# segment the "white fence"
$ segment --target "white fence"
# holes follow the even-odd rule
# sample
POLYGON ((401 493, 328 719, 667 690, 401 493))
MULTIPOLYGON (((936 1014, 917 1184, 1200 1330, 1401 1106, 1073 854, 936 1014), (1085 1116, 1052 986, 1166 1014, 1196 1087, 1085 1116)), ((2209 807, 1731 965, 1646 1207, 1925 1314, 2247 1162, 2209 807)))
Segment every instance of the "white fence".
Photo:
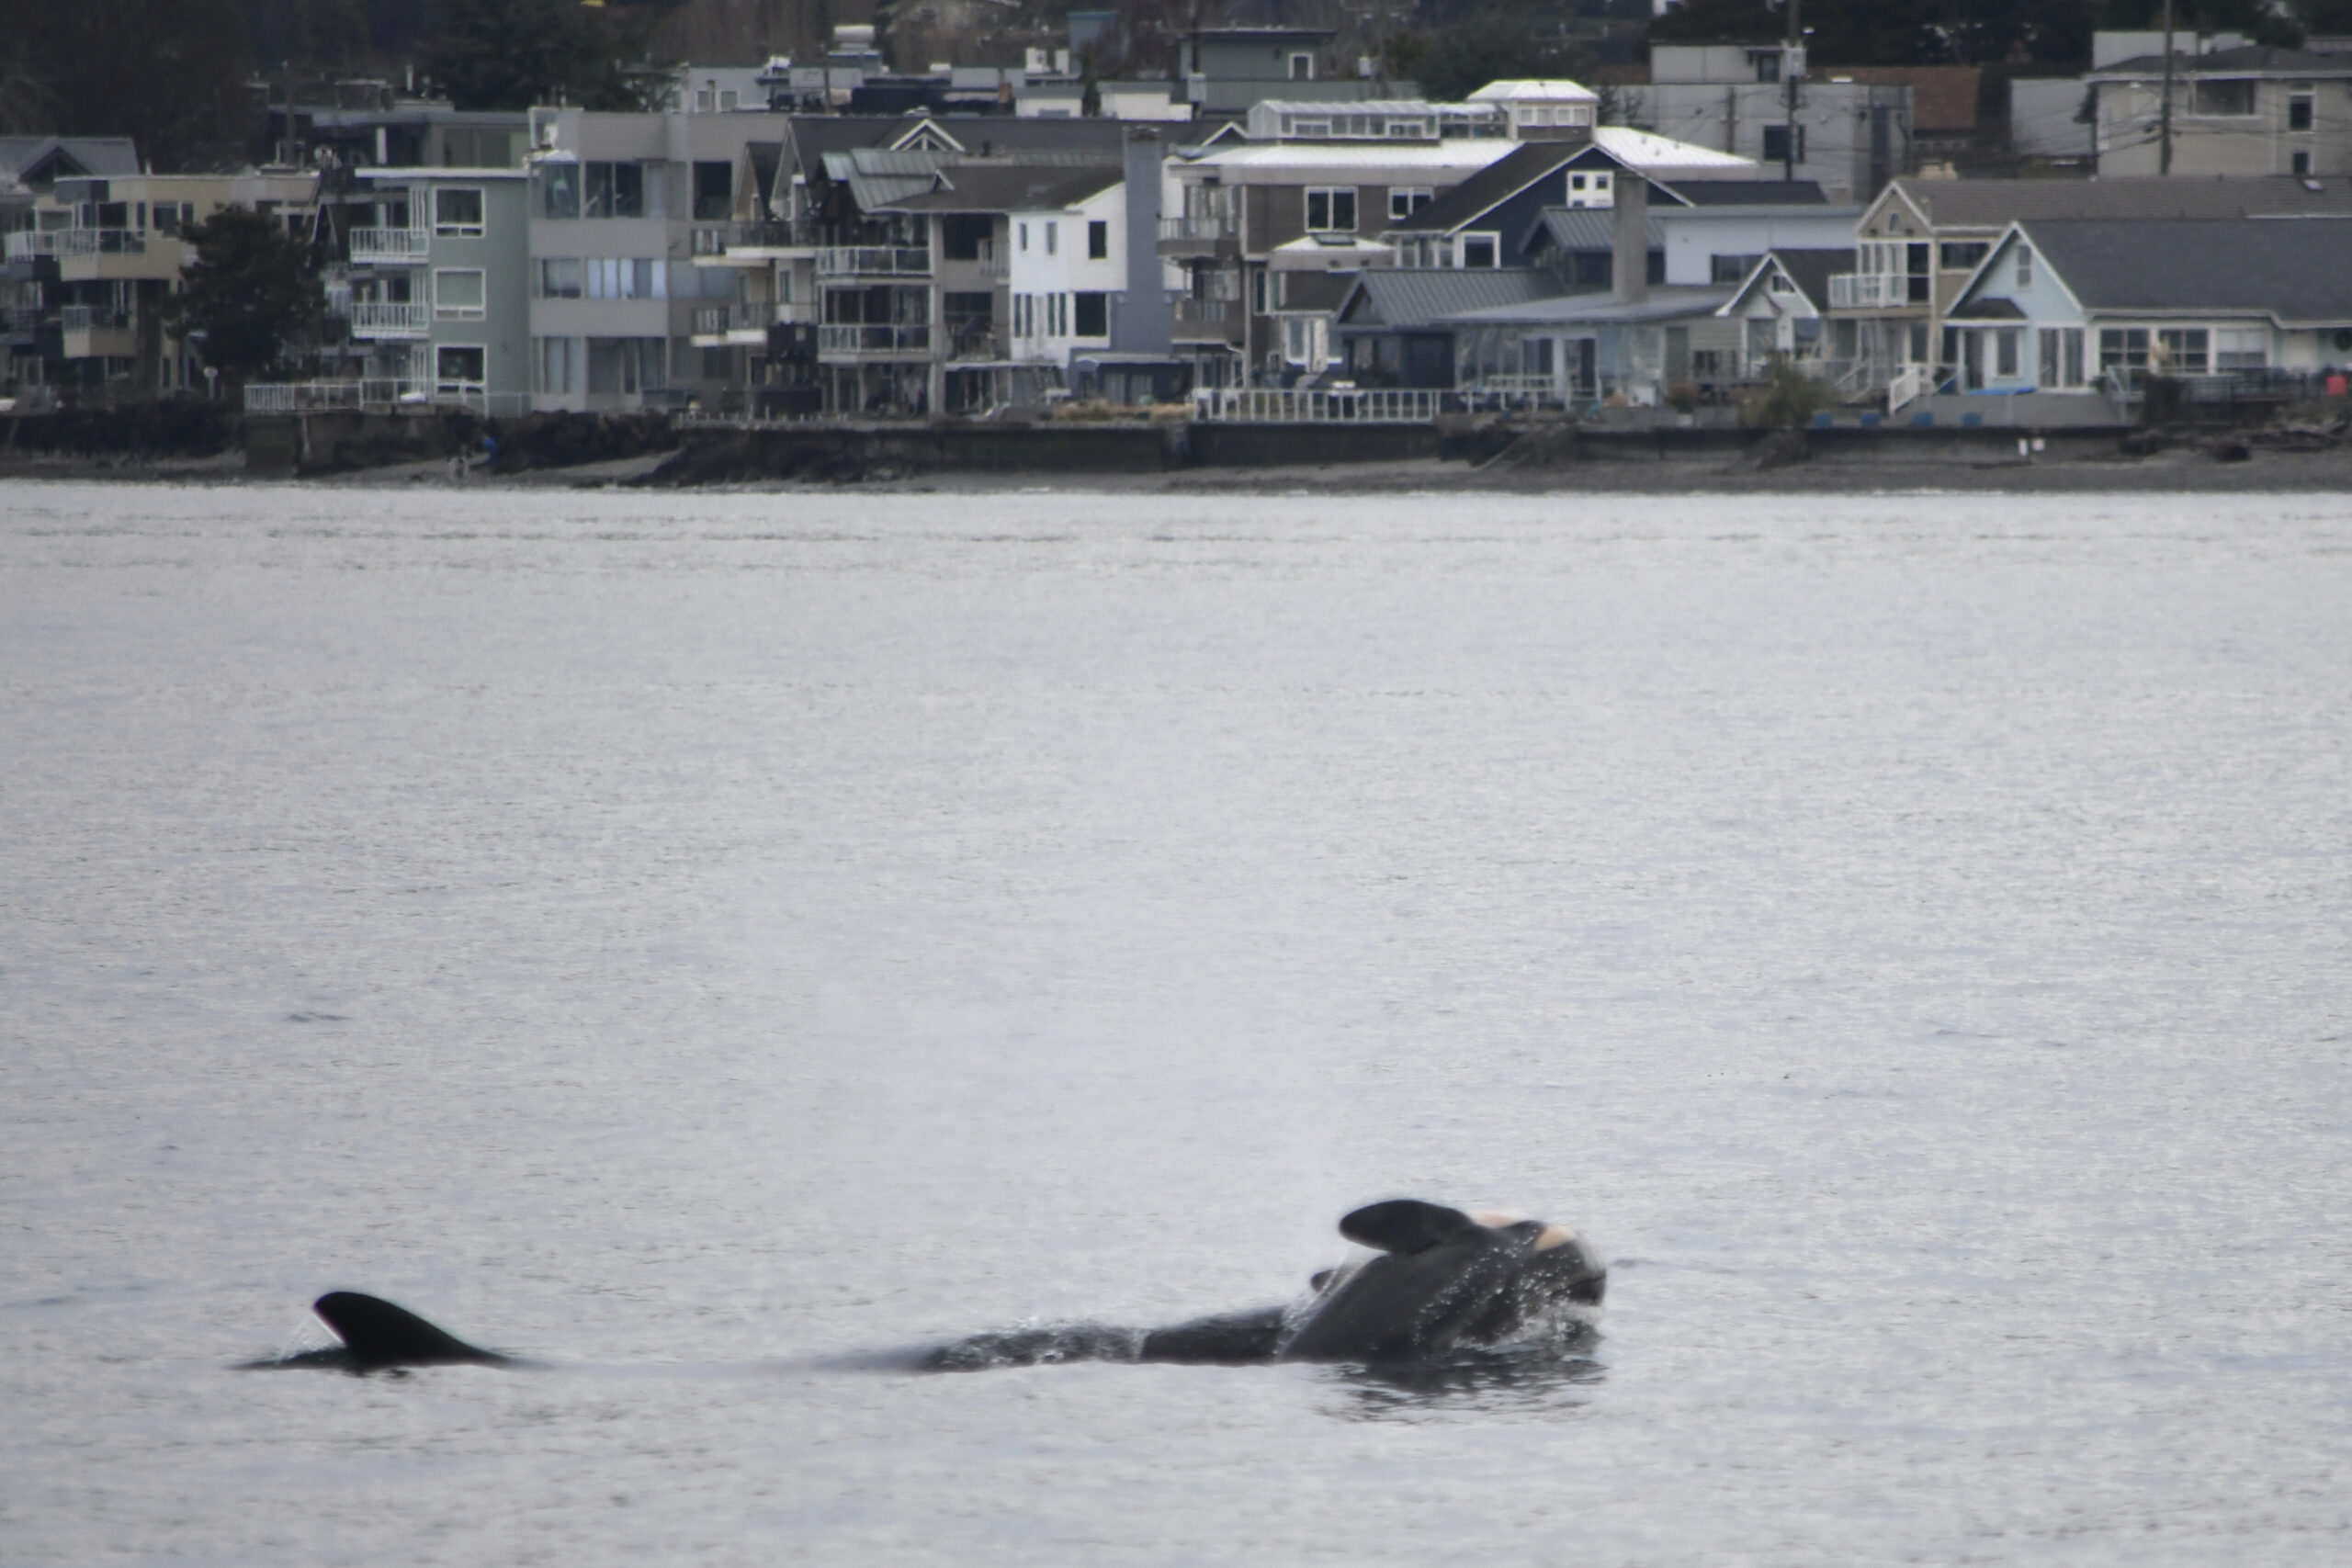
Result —
POLYGON ((929 276, 932 267, 929 248, 886 247, 832 247, 818 250, 816 270, 820 276, 929 276))
POLYGON ((1443 394, 1434 389, 1381 389, 1306 391, 1235 389, 1200 389, 1193 393, 1194 418, 1206 422, 1288 423, 1428 423, 1436 421, 1443 394))

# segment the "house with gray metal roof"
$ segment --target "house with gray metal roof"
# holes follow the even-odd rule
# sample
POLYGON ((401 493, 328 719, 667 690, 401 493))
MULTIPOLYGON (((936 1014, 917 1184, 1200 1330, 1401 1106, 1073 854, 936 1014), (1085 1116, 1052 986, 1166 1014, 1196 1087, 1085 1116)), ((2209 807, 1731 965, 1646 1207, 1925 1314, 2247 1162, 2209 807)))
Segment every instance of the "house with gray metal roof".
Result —
POLYGON ((2352 244, 2352 217, 2305 217, 2166 220, 2051 220, 2012 223, 1969 276, 1947 316, 1951 389, 1963 392, 2105 391, 2120 399, 2136 398, 2150 373, 2190 379, 2341 373, 2352 366, 2352 271, 2343 261, 2352 244))
POLYGON ((1748 380, 1758 378, 1777 360, 1833 379, 1844 372, 1828 356, 1824 323, 1827 310, 1829 277, 1851 265, 1851 248, 1805 250, 1792 248, 1769 251, 1756 262, 1731 299, 1716 310, 1717 317, 1738 324, 1739 373, 1748 380))
POLYGON ((1360 386, 1448 389, 1455 384, 1454 318, 1464 312, 1501 306, 1524 305, 1557 295, 1560 287, 1555 275, 1535 267, 1473 270, 1369 269, 1358 274, 1331 315, 1332 355, 1360 386))

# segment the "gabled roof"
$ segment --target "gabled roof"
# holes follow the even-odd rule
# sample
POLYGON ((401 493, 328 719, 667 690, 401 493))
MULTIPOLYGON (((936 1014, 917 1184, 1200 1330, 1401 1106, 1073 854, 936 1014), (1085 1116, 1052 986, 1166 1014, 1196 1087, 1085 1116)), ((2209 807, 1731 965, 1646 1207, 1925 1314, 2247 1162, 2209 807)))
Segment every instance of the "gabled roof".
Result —
POLYGON ((1853 271, 1855 256, 1851 249, 1774 249, 1761 255, 1719 313, 1733 313, 1744 304, 1751 293, 1775 274, 1787 276, 1816 313, 1826 313, 1829 306, 1829 277, 1835 273, 1853 271))
POLYGON ((1452 270, 1378 268, 1361 272, 1340 308, 1340 319, 1351 324, 1403 328, 1433 325, 1458 312, 1485 307, 1521 304, 1558 293, 1559 284, 1548 272, 1537 268, 1452 270))
POLYGON ((1532 141, 1523 143, 1452 187, 1405 220, 1392 225, 1390 232, 1451 234, 1555 173, 1587 149, 1579 142, 1532 141))
MULTIPOLYGON (((2352 243, 2352 219, 2332 217, 2199 220, 2051 220, 2026 223, 2019 230, 2045 265, 2086 310, 2113 312, 2254 311, 2285 322, 2352 323, 2352 269, 2343 260, 2352 243)), ((1993 277, 1996 258, 2009 248, 2012 234, 1982 263, 1965 288, 1964 303, 1993 277)))
MULTIPOLYGON (((2172 68, 2177 78, 2216 77, 2287 76, 2300 78, 2352 76, 2352 59, 2332 55, 2317 55, 2267 45, 2250 45, 2200 54, 2175 51, 2172 68)), ((2164 75, 2165 59, 2161 53, 2119 62, 2086 73, 2085 82, 2144 80, 2164 75)))
POLYGON ((1892 182, 1881 201, 1904 201, 1939 230, 1973 228, 1997 231, 2012 221, 2067 219, 2154 220, 2162 218, 2211 220, 2290 214, 2352 214, 2352 180, 2338 176, 2308 182, 2293 177, 2219 177, 2145 176, 2084 179, 1945 180, 1904 177, 1892 182))
POLYGON ((1123 181, 1123 171, 1115 165, 1102 164, 1075 168, 1019 163, 960 162, 939 168, 933 188, 880 204, 890 210, 960 213, 996 213, 1064 209, 1123 181))
POLYGON ((1490 82, 1469 94, 1466 102, 1482 103, 1511 101, 1539 101, 1598 103, 1598 94, 1573 80, 1559 79, 1503 79, 1490 82))
POLYGON ((1623 166, 1646 172, 1679 169, 1696 174, 1704 170, 1760 172, 1762 167, 1756 161, 1624 126, 1601 126, 1593 130, 1591 146, 1606 152, 1623 166))
POLYGON ((0 184, 49 185, 58 178, 130 176, 141 173, 132 140, 129 138, 43 135, 0 137, 0 184))

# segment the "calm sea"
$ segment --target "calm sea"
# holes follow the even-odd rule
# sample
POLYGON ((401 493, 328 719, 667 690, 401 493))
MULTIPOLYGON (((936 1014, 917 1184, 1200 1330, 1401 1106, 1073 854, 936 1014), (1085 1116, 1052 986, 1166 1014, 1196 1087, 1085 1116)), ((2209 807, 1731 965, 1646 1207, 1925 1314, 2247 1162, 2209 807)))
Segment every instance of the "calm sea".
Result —
POLYGON ((2352 503, 2337 498, 1762 500, 504 493, 16 484, 0 489, 0 1551, 6 1563, 1296 1563, 2342 1562, 2352 1527, 2352 503), (1394 1193, 1532 1213, 1580 1227, 1616 1261, 1599 1360, 1553 1376, 1401 1380, 1344 1368, 1073 1365, 931 1377, 868 1368, 860 1356, 1028 1323, 1150 1324, 1283 1299, 1342 1253, 1337 1214, 1394 1193), (548 1367, 371 1378, 234 1369, 320 1340, 305 1303, 328 1287, 372 1290, 548 1367))

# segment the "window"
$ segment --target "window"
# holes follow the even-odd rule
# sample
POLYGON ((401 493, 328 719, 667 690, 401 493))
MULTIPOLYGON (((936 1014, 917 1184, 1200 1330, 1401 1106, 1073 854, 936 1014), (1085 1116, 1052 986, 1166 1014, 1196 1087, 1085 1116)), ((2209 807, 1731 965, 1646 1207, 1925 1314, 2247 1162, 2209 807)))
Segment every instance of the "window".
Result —
POLYGON ((590 394, 629 395, 664 384, 664 339, 657 337, 642 338, 593 338, 586 340, 586 389, 590 394))
POLYGON ((2164 371, 2175 376, 2196 376, 2207 374, 2210 368, 2210 333, 2205 328, 2160 329, 2157 338, 2164 371))
POLYGON ((1057 221, 1048 220, 1043 226, 1044 253, 1049 256, 1057 254, 1057 221))
POLYGON ((2267 332, 2260 327, 2215 328, 2212 333, 2213 368, 2218 371, 2251 370, 2267 368, 2267 332))
POLYGON ((2111 377, 2127 389, 2136 389, 2148 365, 2148 334, 2145 329, 2101 328, 2099 337, 2099 366, 2102 377, 2111 377))
POLYGON ((1389 194, 1389 214, 1392 220, 1403 220, 1429 204, 1434 197, 1430 187, 1391 187, 1389 194))
POLYGON ((576 163, 548 162, 541 164, 533 176, 537 195, 537 207, 540 216, 557 220, 578 219, 581 214, 581 168, 576 163))
POLYGON ((451 127, 443 131, 444 166, 458 168, 502 168, 511 166, 513 160, 513 132, 503 130, 489 130, 451 127))
POLYGON ((442 269, 435 273, 435 314, 439 320, 481 320, 485 314, 485 274, 480 269, 442 269))
POLYGON ((1793 282, 1785 274, 1776 270, 1770 278, 1767 286, 1769 293, 1775 295, 1793 294, 1796 290, 1793 282))
POLYGON ((1567 184, 1567 205, 1572 209, 1610 208, 1613 206, 1613 171, 1571 172, 1567 184))
POLYGON ((2039 385, 2044 388, 2071 388, 2082 386, 2084 379, 2084 333, 2080 328, 2043 328, 2039 331, 2039 385))
POLYGON ((486 382, 486 349, 480 346, 443 345, 435 350, 435 371, 436 391, 444 396, 482 392, 486 382))
POLYGON ((1939 245, 1939 265, 1943 271, 1973 271, 1984 259, 1989 248, 1988 243, 1945 242, 1939 245))
POLYGON ((2288 130, 2292 131, 2307 131, 2312 129, 2314 96, 2312 92, 2306 89, 2290 94, 2288 113, 2288 130))
MULTIPOLYGON (((600 299, 656 299, 666 298, 666 268, 659 258, 589 258, 581 264, 584 276, 586 298, 600 299)), ((724 287, 727 282, 722 274, 717 280, 724 287)), ((700 269, 709 273, 716 269, 700 269)))
POLYGON ((1314 79, 1315 56, 1310 52, 1293 52, 1289 58, 1289 79, 1295 82, 1310 81, 1314 79))
POLYGON ((563 337, 544 337, 537 340, 537 390, 542 393, 571 394, 580 390, 580 340, 563 337))
POLYGON ((1762 257, 1753 254, 1714 254, 1710 256, 1710 282, 1715 286, 1734 286, 1743 281, 1762 257))
POLYGON ((639 218, 662 216, 658 202, 649 207, 645 166, 634 162, 592 162, 584 164, 583 213, 588 218, 639 218))
POLYGON ((1352 186, 1308 188, 1306 193, 1306 228, 1310 232, 1353 232, 1356 228, 1356 192, 1352 186))
POLYGON ((538 264, 539 297, 546 299, 577 299, 582 296, 582 263, 576 258, 542 258, 538 264))
POLYGON ((1493 268, 1500 265, 1498 235, 1494 232, 1464 233, 1461 237, 1461 265, 1465 268, 1493 268))
POLYGON ((1075 302, 1073 330, 1074 335, 1080 338, 1100 338, 1108 336, 1107 317, 1107 294, 1102 292, 1079 292, 1072 297, 1075 302))
POLYGON ((1017 224, 1017 240, 1018 249, 1025 254, 1029 248, 1029 226, 1025 221, 1017 224))
POLYGON ((1763 84, 1776 84, 1781 80, 1781 51, 1776 50, 1752 50, 1747 53, 1756 82, 1763 84))
POLYGON ((1106 220, 1089 220, 1087 227, 1087 254, 1089 259, 1098 260, 1108 259, 1108 225, 1106 220))
POLYGON ((1606 288, 1611 287, 1613 279, 1613 256, 1610 252, 1588 251, 1573 253, 1574 283, 1580 288, 1606 288))
POLYGON ((2021 328, 1998 329, 1994 334, 1996 342, 1996 355, 1995 375, 2005 378, 2016 378, 2019 371, 2021 328))
POLYGON ((1048 296, 1049 309, 1053 335, 1064 337, 1070 335, 1069 329, 1069 295, 1061 292, 1048 296))
MULTIPOLYGON (((1790 141, 1791 127, 1785 124, 1776 125, 1768 124, 1763 129, 1762 158, 1767 163, 1786 162, 1791 158, 1790 141)), ((1805 162, 1805 126, 1794 126, 1793 162, 1805 162)))
POLYGON ((733 166, 729 162, 695 162, 693 165, 693 218, 697 220, 723 220, 733 215, 733 166))
POLYGON ((479 237, 484 233, 483 192, 479 188, 445 187, 435 190, 433 197, 435 236, 479 237))
POLYGON ((2020 244, 2016 254, 2015 275, 2015 287, 2021 289, 2030 288, 2033 286, 2034 265, 2034 255, 2030 247, 2020 244))
POLYGON ((2256 83, 2250 79, 2200 79, 2194 83, 2193 113, 2199 116, 2222 117, 2247 117, 2256 113, 2256 83))
POLYGON ((2311 172, 2311 153, 2306 151, 2297 151, 2290 154, 2290 175, 2300 177, 2308 175, 2311 172))

